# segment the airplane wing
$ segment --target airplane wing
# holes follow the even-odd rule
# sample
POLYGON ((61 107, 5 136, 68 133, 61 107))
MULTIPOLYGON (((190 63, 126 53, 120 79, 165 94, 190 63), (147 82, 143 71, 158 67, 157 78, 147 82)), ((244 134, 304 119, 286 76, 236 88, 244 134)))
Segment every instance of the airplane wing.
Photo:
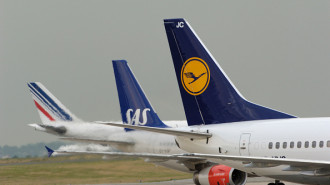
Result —
POLYGON ((191 156, 179 154, 178 155, 170 154, 163 154, 143 153, 138 153, 118 152, 106 152, 86 151, 73 151, 57 150, 53 150, 46 146, 45 147, 48 152, 48 157, 51 157, 54 153, 55 155, 68 154, 90 154, 103 155, 117 157, 136 157, 148 159, 165 161, 170 160, 177 160, 179 164, 180 163, 184 164, 188 169, 192 170, 196 170, 192 164, 200 164, 202 163, 210 165, 214 165, 217 163, 213 163, 208 161, 204 158, 196 156, 191 156))
POLYGON ((195 131, 190 128, 191 129, 190 131, 180 130, 176 128, 160 128, 154 127, 140 126, 134 125, 122 124, 107 122, 93 122, 97 124, 102 124, 111 126, 115 126, 120 127, 132 129, 141 130, 159 133, 167 134, 176 136, 180 136, 197 139, 204 139, 211 138, 212 136, 212 134, 207 132, 203 132, 195 131))
POLYGON ((299 171, 305 175, 330 175, 330 162, 326 161, 311 160, 295 159, 279 158, 257 157, 240 156, 226 155, 221 155, 205 154, 195 153, 173 154, 163 154, 141 153, 113 152, 104 152, 82 151, 70 151, 56 150, 54 151, 46 147, 50 157, 54 152, 57 154, 94 154, 112 156, 119 156, 138 157, 150 159, 165 160, 178 160, 178 162, 182 163, 190 167, 192 163, 196 164, 205 163, 210 163, 211 166, 210 159, 215 159, 224 161, 228 160, 235 161, 239 161, 246 165, 244 167, 257 168, 274 167, 279 166, 283 166, 283 171, 299 171))
POLYGON ((183 154, 181 155, 187 156, 191 156, 203 158, 208 159, 219 159, 225 161, 225 160, 240 161, 244 164, 245 164, 245 167, 256 168, 260 168, 280 166, 284 165, 283 169, 281 170, 286 171, 301 171, 302 174, 309 175, 330 175, 330 161, 311 160, 297 159, 279 158, 257 157, 240 156, 222 155, 203 154, 197 153, 189 153, 187 154, 183 154))
POLYGON ((66 137, 62 137, 59 139, 63 140, 72 141, 82 142, 91 143, 103 144, 114 145, 133 145, 136 143, 127 141, 107 140, 102 140, 90 139, 80 138, 66 137))
POLYGON ((152 158, 157 159, 176 160, 197 160, 195 159, 201 160, 201 158, 199 157, 190 156, 178 155, 179 156, 171 155, 160 154, 142 153, 137 153, 119 152, 103 152, 85 151, 69 151, 59 150, 55 150, 54 153, 58 155, 59 154, 90 154, 103 155, 119 157, 123 157, 124 156, 129 157, 133 157, 152 158))

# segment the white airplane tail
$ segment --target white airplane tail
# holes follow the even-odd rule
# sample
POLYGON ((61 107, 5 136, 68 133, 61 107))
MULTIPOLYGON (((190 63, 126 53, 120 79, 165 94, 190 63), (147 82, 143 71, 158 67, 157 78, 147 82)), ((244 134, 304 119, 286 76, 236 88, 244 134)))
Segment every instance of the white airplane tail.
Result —
POLYGON ((32 95, 34 102, 36 106, 42 122, 43 124, 60 121, 69 122, 80 121, 80 119, 78 118, 73 114, 49 91, 39 82, 31 82, 27 84, 32 95))

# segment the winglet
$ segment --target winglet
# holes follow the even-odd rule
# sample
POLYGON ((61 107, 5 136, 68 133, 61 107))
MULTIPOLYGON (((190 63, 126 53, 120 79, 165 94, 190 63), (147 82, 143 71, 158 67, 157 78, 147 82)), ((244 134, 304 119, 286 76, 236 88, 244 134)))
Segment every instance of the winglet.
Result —
POLYGON ((45 147, 48 153, 48 157, 51 157, 54 152, 55 151, 50 148, 46 146, 45 147))

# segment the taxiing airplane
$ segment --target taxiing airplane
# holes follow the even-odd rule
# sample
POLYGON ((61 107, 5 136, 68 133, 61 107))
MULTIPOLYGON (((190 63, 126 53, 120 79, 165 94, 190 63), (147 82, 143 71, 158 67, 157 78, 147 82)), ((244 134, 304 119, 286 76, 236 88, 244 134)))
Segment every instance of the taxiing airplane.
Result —
MULTIPOLYGON (((326 185, 330 184, 330 139, 328 133, 330 118, 300 118, 252 103, 245 99, 239 92, 204 45, 187 21, 183 19, 166 19, 164 22, 179 87, 189 127, 171 128, 154 128, 146 126, 109 123, 102 124, 133 129, 138 129, 158 133, 173 135, 180 148, 191 153, 184 153, 180 155, 163 155, 171 158, 190 157, 205 158, 214 162, 223 164, 248 173, 277 179, 268 185, 284 185, 278 180, 282 180, 305 184, 326 185)), ((209 179, 207 183, 212 184, 227 184, 219 180, 215 182, 209 179)))

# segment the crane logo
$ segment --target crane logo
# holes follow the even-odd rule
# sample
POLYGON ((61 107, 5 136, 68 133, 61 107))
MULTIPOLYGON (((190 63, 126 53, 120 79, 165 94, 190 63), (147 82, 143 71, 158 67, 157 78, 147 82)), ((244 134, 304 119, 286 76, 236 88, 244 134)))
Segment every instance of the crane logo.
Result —
POLYGON ((192 57, 187 60, 186 61, 183 65, 181 71, 181 81, 184 88, 188 93, 195 96, 201 94, 205 91, 209 84, 210 78, 210 73, 209 68, 205 61, 201 59, 196 57, 192 57))

